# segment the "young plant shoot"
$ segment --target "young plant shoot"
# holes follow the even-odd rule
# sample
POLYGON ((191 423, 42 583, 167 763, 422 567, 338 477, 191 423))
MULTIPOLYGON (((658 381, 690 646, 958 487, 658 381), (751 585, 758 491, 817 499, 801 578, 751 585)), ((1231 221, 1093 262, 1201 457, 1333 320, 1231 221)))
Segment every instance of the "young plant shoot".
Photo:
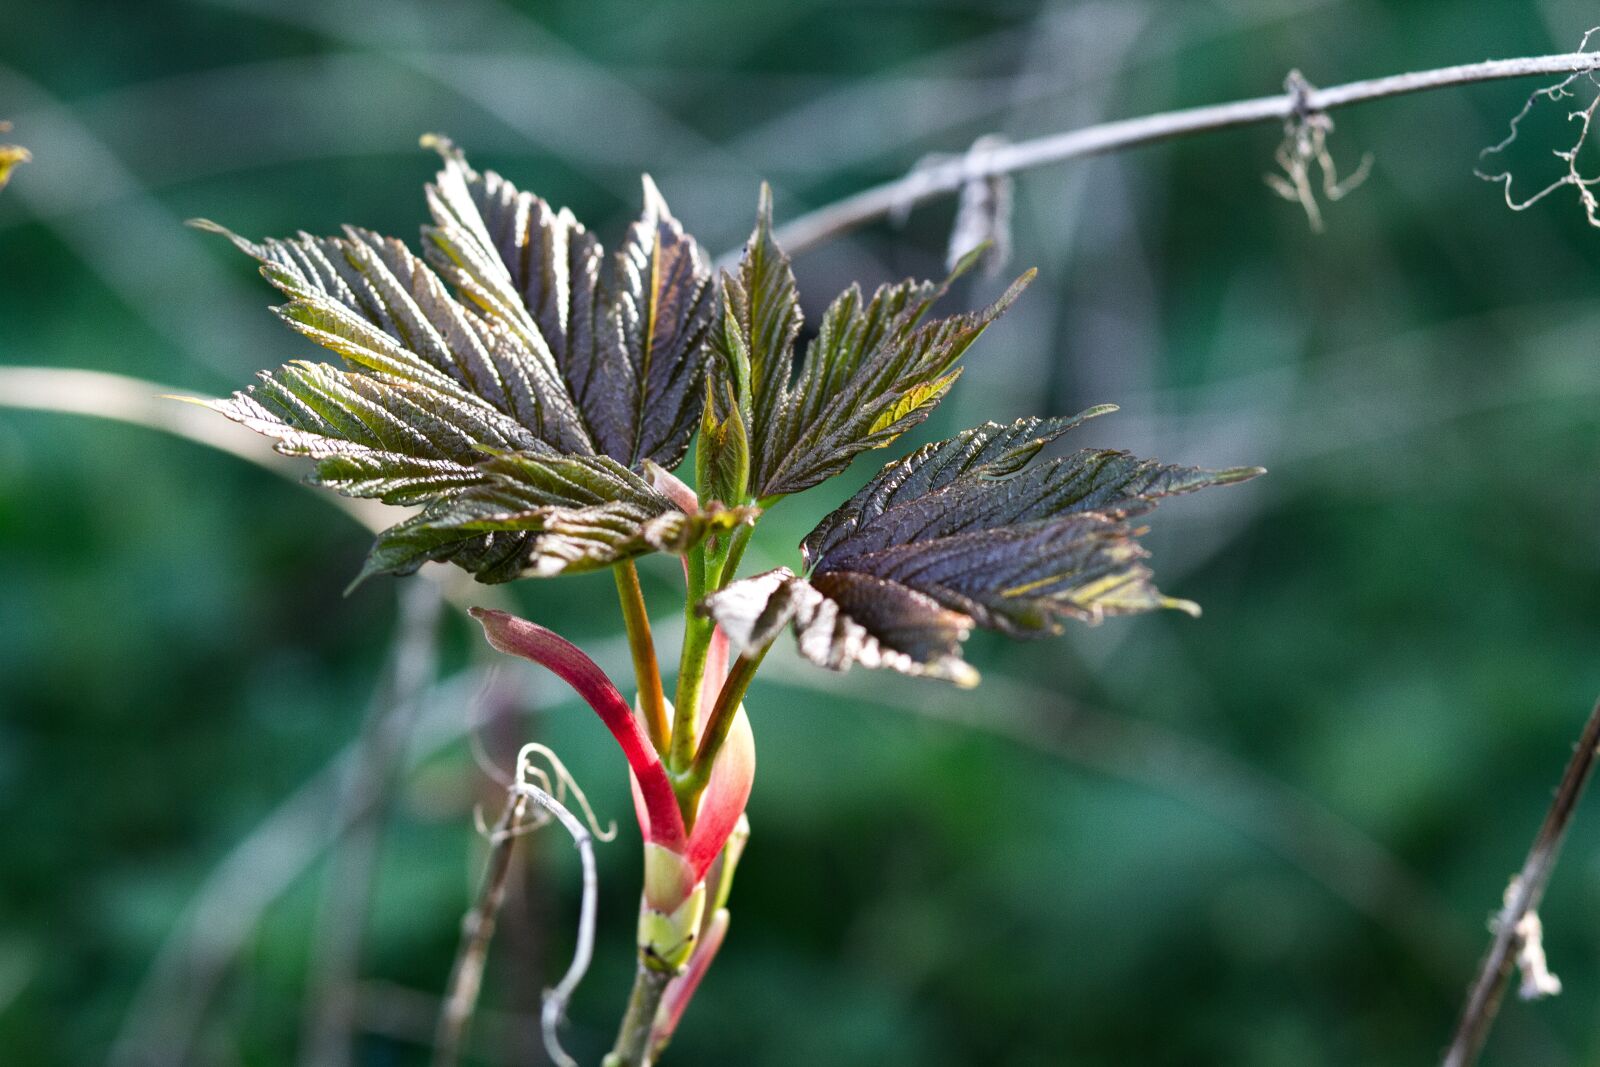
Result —
POLYGON ((962 658, 962 643, 975 626, 1025 638, 1060 632, 1064 623, 1166 608, 1199 611, 1156 590, 1135 522, 1165 496, 1247 480, 1261 469, 1198 470, 1093 448, 1040 460, 1046 446, 1109 408, 981 425, 893 460, 803 539, 798 565, 739 579, 740 561, 765 509, 846 471, 857 454, 889 446, 928 417, 961 374, 961 357, 1032 280, 1030 271, 988 309, 935 318, 930 310, 973 257, 943 283, 908 281, 842 292, 824 312, 814 341, 796 351, 803 320, 789 259, 774 240, 767 191, 738 269, 717 278, 647 177, 643 211, 611 258, 573 215, 471 166, 447 140, 431 138, 444 164, 430 187, 420 258, 401 241, 349 227, 341 237, 247 240, 222 230, 289 299, 275 311, 290 327, 342 357, 339 363, 292 362, 211 407, 274 440, 278 451, 315 460, 314 481, 337 492, 420 509, 377 537, 361 576, 411 573, 428 561, 454 563, 486 583, 612 568, 636 670, 634 702, 580 649, 545 626, 498 611, 473 610, 494 649, 538 663, 561 677, 589 704, 619 744, 631 774, 645 855, 636 983, 608 1065, 646 1065, 659 1056, 728 931, 730 890, 745 841, 756 750, 743 699, 770 645, 789 629, 803 658, 834 671, 858 665, 975 686, 979 673, 962 658), (686 628, 669 700, 633 560, 658 551, 682 558, 686 628), (675 474, 695 443, 692 484, 675 474))

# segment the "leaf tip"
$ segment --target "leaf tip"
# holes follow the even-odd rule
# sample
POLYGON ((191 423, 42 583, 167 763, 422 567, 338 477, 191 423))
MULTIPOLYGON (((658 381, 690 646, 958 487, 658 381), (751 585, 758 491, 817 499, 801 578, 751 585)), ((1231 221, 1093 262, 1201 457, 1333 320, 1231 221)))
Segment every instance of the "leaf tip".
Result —
POLYGON ((945 664, 943 668, 943 675, 959 689, 974 689, 981 683, 981 676, 979 671, 964 660, 960 659, 953 659, 945 664))
POLYGON ((203 232, 220 235, 226 239, 238 249, 253 258, 260 260, 265 258, 265 251, 259 246, 217 222, 204 218, 190 218, 184 225, 203 232))
POLYGON ((1218 472, 1218 485, 1234 484, 1250 480, 1268 473, 1267 468, 1260 466, 1247 466, 1228 469, 1218 472))
POLYGON ((157 394, 158 399, 175 401, 199 406, 211 410, 217 410, 219 405, 226 403, 226 401, 218 398, 206 398, 175 394, 157 394))
POLYGON ((1016 279, 993 306, 993 313, 997 314, 1008 308, 1032 283, 1036 279, 1038 272, 1037 268, 1030 268, 1016 279))
POLYGON ((447 161, 459 161, 462 157, 461 151, 447 135, 435 132, 428 132, 420 136, 418 143, 420 148, 433 150, 447 161))
POLYGON ((344 588, 341 595, 346 598, 350 597, 361 586, 369 579, 379 573, 369 560, 368 564, 364 564, 361 570, 344 588))
POLYGON ((1185 599, 1162 596, 1159 602, 1162 608, 1179 611, 1193 618, 1201 618, 1202 610, 1198 603, 1185 599))
POLYGON ((643 191, 643 204, 645 217, 653 222, 670 221, 673 217, 663 195, 649 173, 642 173, 641 180, 643 191))

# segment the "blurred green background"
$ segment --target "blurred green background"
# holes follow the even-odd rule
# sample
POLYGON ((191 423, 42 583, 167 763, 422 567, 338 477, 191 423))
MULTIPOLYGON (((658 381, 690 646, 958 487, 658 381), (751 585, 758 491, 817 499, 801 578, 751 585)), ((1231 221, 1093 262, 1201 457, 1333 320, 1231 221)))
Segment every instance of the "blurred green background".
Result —
MULTIPOLYGON (((667 1062, 752 1065, 1399 1064, 1431 1062, 1444 1043, 1507 877, 1520 862, 1600 680, 1600 419, 1596 418, 1600 243, 1570 195, 1514 215, 1471 168, 1535 85, 1518 81, 1391 100, 1339 113, 1332 152, 1347 167, 1373 152, 1372 179, 1328 212, 1324 235, 1263 185, 1280 131, 1257 127, 1030 173, 1017 180, 1014 270, 1038 266, 1039 282, 973 353, 966 376, 919 441, 987 419, 1123 405, 1076 437, 1192 464, 1265 464, 1269 478, 1163 506, 1149 539, 1164 588, 1205 605, 1205 618, 1137 617, 1027 645, 975 637, 967 651, 986 679, 974 694, 865 671, 829 677, 780 647, 751 702, 761 761, 730 937, 667 1062)), ((203 214, 253 237, 358 224, 414 238, 435 162, 416 137, 433 129, 616 240, 651 171, 679 216, 711 251, 736 249, 752 222, 758 180, 771 180, 781 221, 995 131, 1015 140, 1110 118, 1272 92, 1294 66, 1320 84, 1483 58, 1570 50, 1595 14, 1577 0, 1123 0, 743 0, 736 2, 249 0, 18 3, 0 15, 0 114, 37 156, 0 196, 0 364, 98 369, 211 396, 309 348, 271 320, 272 293, 225 243, 180 225, 203 214)), ((626 995, 639 860, 620 763, 600 726, 557 687, 513 667, 486 698, 479 641, 451 605, 399 792, 385 814, 358 961, 330 888, 360 886, 362 834, 327 860, 343 766, 386 674, 404 581, 376 581, 345 598, 369 537, 326 497, 220 451, 117 421, 0 409, 0 1063, 26 1065, 341 1062, 307 1052, 330 1003, 346 1011, 358 1065, 419 1064, 483 850, 471 813, 497 796, 462 737, 471 719, 499 765, 527 738, 555 745, 622 835, 601 850, 601 944, 565 1034, 582 1062, 598 1062, 626 995)), ((1543 912, 1561 998, 1505 1008, 1486 1063, 1600 1063, 1600 812, 1582 810, 1543 912)), ((544 1063, 531 1019, 572 949, 578 864, 554 832, 530 839, 491 961, 475 1063, 544 1063)), ((954 205, 942 200, 797 259, 809 318, 845 283, 939 273, 954 205)), ((512 589, 517 610, 587 641, 624 673, 613 586, 601 575, 512 589)), ((809 524, 864 477, 871 464, 774 512, 747 569, 788 561, 809 524)), ((1573 133, 1559 110, 1541 110, 1513 162, 1535 182, 1573 133)), ((657 558, 642 570, 670 633, 676 565, 657 558)), ((992 298, 1003 281, 972 280, 952 294, 962 307, 992 298)))

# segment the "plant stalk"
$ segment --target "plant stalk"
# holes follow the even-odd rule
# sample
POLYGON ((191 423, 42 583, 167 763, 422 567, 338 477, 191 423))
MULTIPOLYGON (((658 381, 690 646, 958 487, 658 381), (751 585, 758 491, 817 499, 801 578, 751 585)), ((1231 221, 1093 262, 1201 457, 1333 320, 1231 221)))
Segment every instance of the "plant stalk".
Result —
POLYGON ((675 698, 674 718, 667 765, 669 771, 676 774, 686 771, 693 761, 696 743, 699 696, 714 627, 712 622, 697 615, 696 606, 706 593, 708 563, 704 546, 696 546, 686 558, 687 591, 685 605, 685 626, 675 698))
MULTIPOLYGON (((791 254, 797 254, 874 221, 940 196, 955 194, 971 183, 1055 163, 1238 126, 1290 120, 1297 114, 1317 114, 1372 100, 1487 81, 1543 75, 1575 74, 1600 70, 1600 52, 1578 52, 1480 62, 1381 77, 1324 88, 1173 111, 1095 125, 959 156, 942 163, 918 168, 902 178, 869 188, 796 218, 777 229, 773 238, 791 254)), ((732 262, 738 255, 732 252, 720 262, 732 262)))
POLYGON ((739 525, 731 535, 729 549, 723 562, 714 587, 719 589, 725 586, 735 578, 744 553, 754 533, 754 524, 739 525))
POLYGON ((669 750, 671 732, 665 708, 665 700, 659 665, 636 565, 632 560, 625 560, 613 568, 633 662, 640 703, 648 735, 657 752, 664 754, 669 750))
POLYGON ((706 787, 718 756, 746 692, 770 646, 769 644, 754 652, 740 655, 731 668, 707 721, 704 733, 693 762, 685 775, 685 781, 679 788, 680 798, 687 792, 692 806, 706 787))
POLYGON ((432 1062, 435 1067, 454 1067, 458 1062, 476 1006, 493 934, 507 890, 514 845, 529 803, 525 794, 513 793, 490 833, 491 847, 478 897, 473 909, 463 918, 461 940, 448 984, 448 992, 438 1021, 432 1062))
POLYGON ((1538 909, 1578 802, 1600 758, 1600 702, 1596 703, 1585 725, 1559 785, 1556 795, 1534 840, 1520 873, 1513 878, 1503 907, 1493 920, 1494 938, 1470 990, 1454 1038, 1442 1061, 1445 1067, 1467 1067, 1477 1061, 1522 948, 1523 918, 1538 909))
POLYGON ((652 1041, 656 1016, 665 990, 672 977, 670 973, 650 967, 641 962, 613 1050, 603 1061, 603 1067, 649 1067, 653 1057, 652 1041))

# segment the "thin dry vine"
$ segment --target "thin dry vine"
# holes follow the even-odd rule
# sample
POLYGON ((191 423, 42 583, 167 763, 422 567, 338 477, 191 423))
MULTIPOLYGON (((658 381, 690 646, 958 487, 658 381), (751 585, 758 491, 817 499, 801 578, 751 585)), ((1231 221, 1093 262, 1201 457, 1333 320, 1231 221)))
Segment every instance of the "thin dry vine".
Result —
POLYGON ((489 840, 490 848, 478 900, 462 921, 462 937, 437 1027, 434 1067, 451 1067, 459 1061, 476 1008, 491 941, 507 891, 515 840, 554 821, 559 821, 578 849, 583 871, 583 889, 577 940, 571 964, 559 983, 546 991, 540 1020, 547 1054, 560 1067, 576 1067, 576 1063, 560 1044, 558 1032, 571 997, 587 971, 592 955, 598 889, 592 840, 610 841, 616 836, 615 824, 602 831, 583 791, 555 753, 544 745, 530 742, 518 753, 515 778, 508 784, 506 804, 493 827, 478 826, 489 840), (583 813, 581 821, 565 804, 569 794, 583 813), (544 760, 546 767, 533 762, 535 756, 544 760))
MULTIPOLYGON (((1518 200, 1513 191, 1514 177, 1508 170, 1488 174, 1481 169, 1474 171, 1480 179, 1502 184, 1507 208, 1519 212, 1528 209, 1564 187, 1574 187, 1587 220, 1591 226, 1600 227, 1600 202, 1592 188, 1600 182, 1600 174, 1585 178, 1580 170, 1579 156, 1589 140, 1597 109, 1600 105, 1600 78, 1594 70, 1572 73, 1558 83, 1537 90, 1528 97, 1522 108, 1510 121, 1508 134, 1503 140, 1482 150, 1480 160, 1503 153, 1519 140, 1521 124, 1542 99, 1553 103, 1578 97, 1571 87, 1581 81, 1587 81, 1597 94, 1586 105, 1568 113, 1567 121, 1578 123, 1578 133, 1570 147, 1552 150, 1552 154, 1565 165, 1565 171, 1558 178, 1527 197, 1518 200)), ((1586 52, 1591 38, 1600 28, 1596 27, 1586 32, 1577 50, 1581 53, 1586 52)))

